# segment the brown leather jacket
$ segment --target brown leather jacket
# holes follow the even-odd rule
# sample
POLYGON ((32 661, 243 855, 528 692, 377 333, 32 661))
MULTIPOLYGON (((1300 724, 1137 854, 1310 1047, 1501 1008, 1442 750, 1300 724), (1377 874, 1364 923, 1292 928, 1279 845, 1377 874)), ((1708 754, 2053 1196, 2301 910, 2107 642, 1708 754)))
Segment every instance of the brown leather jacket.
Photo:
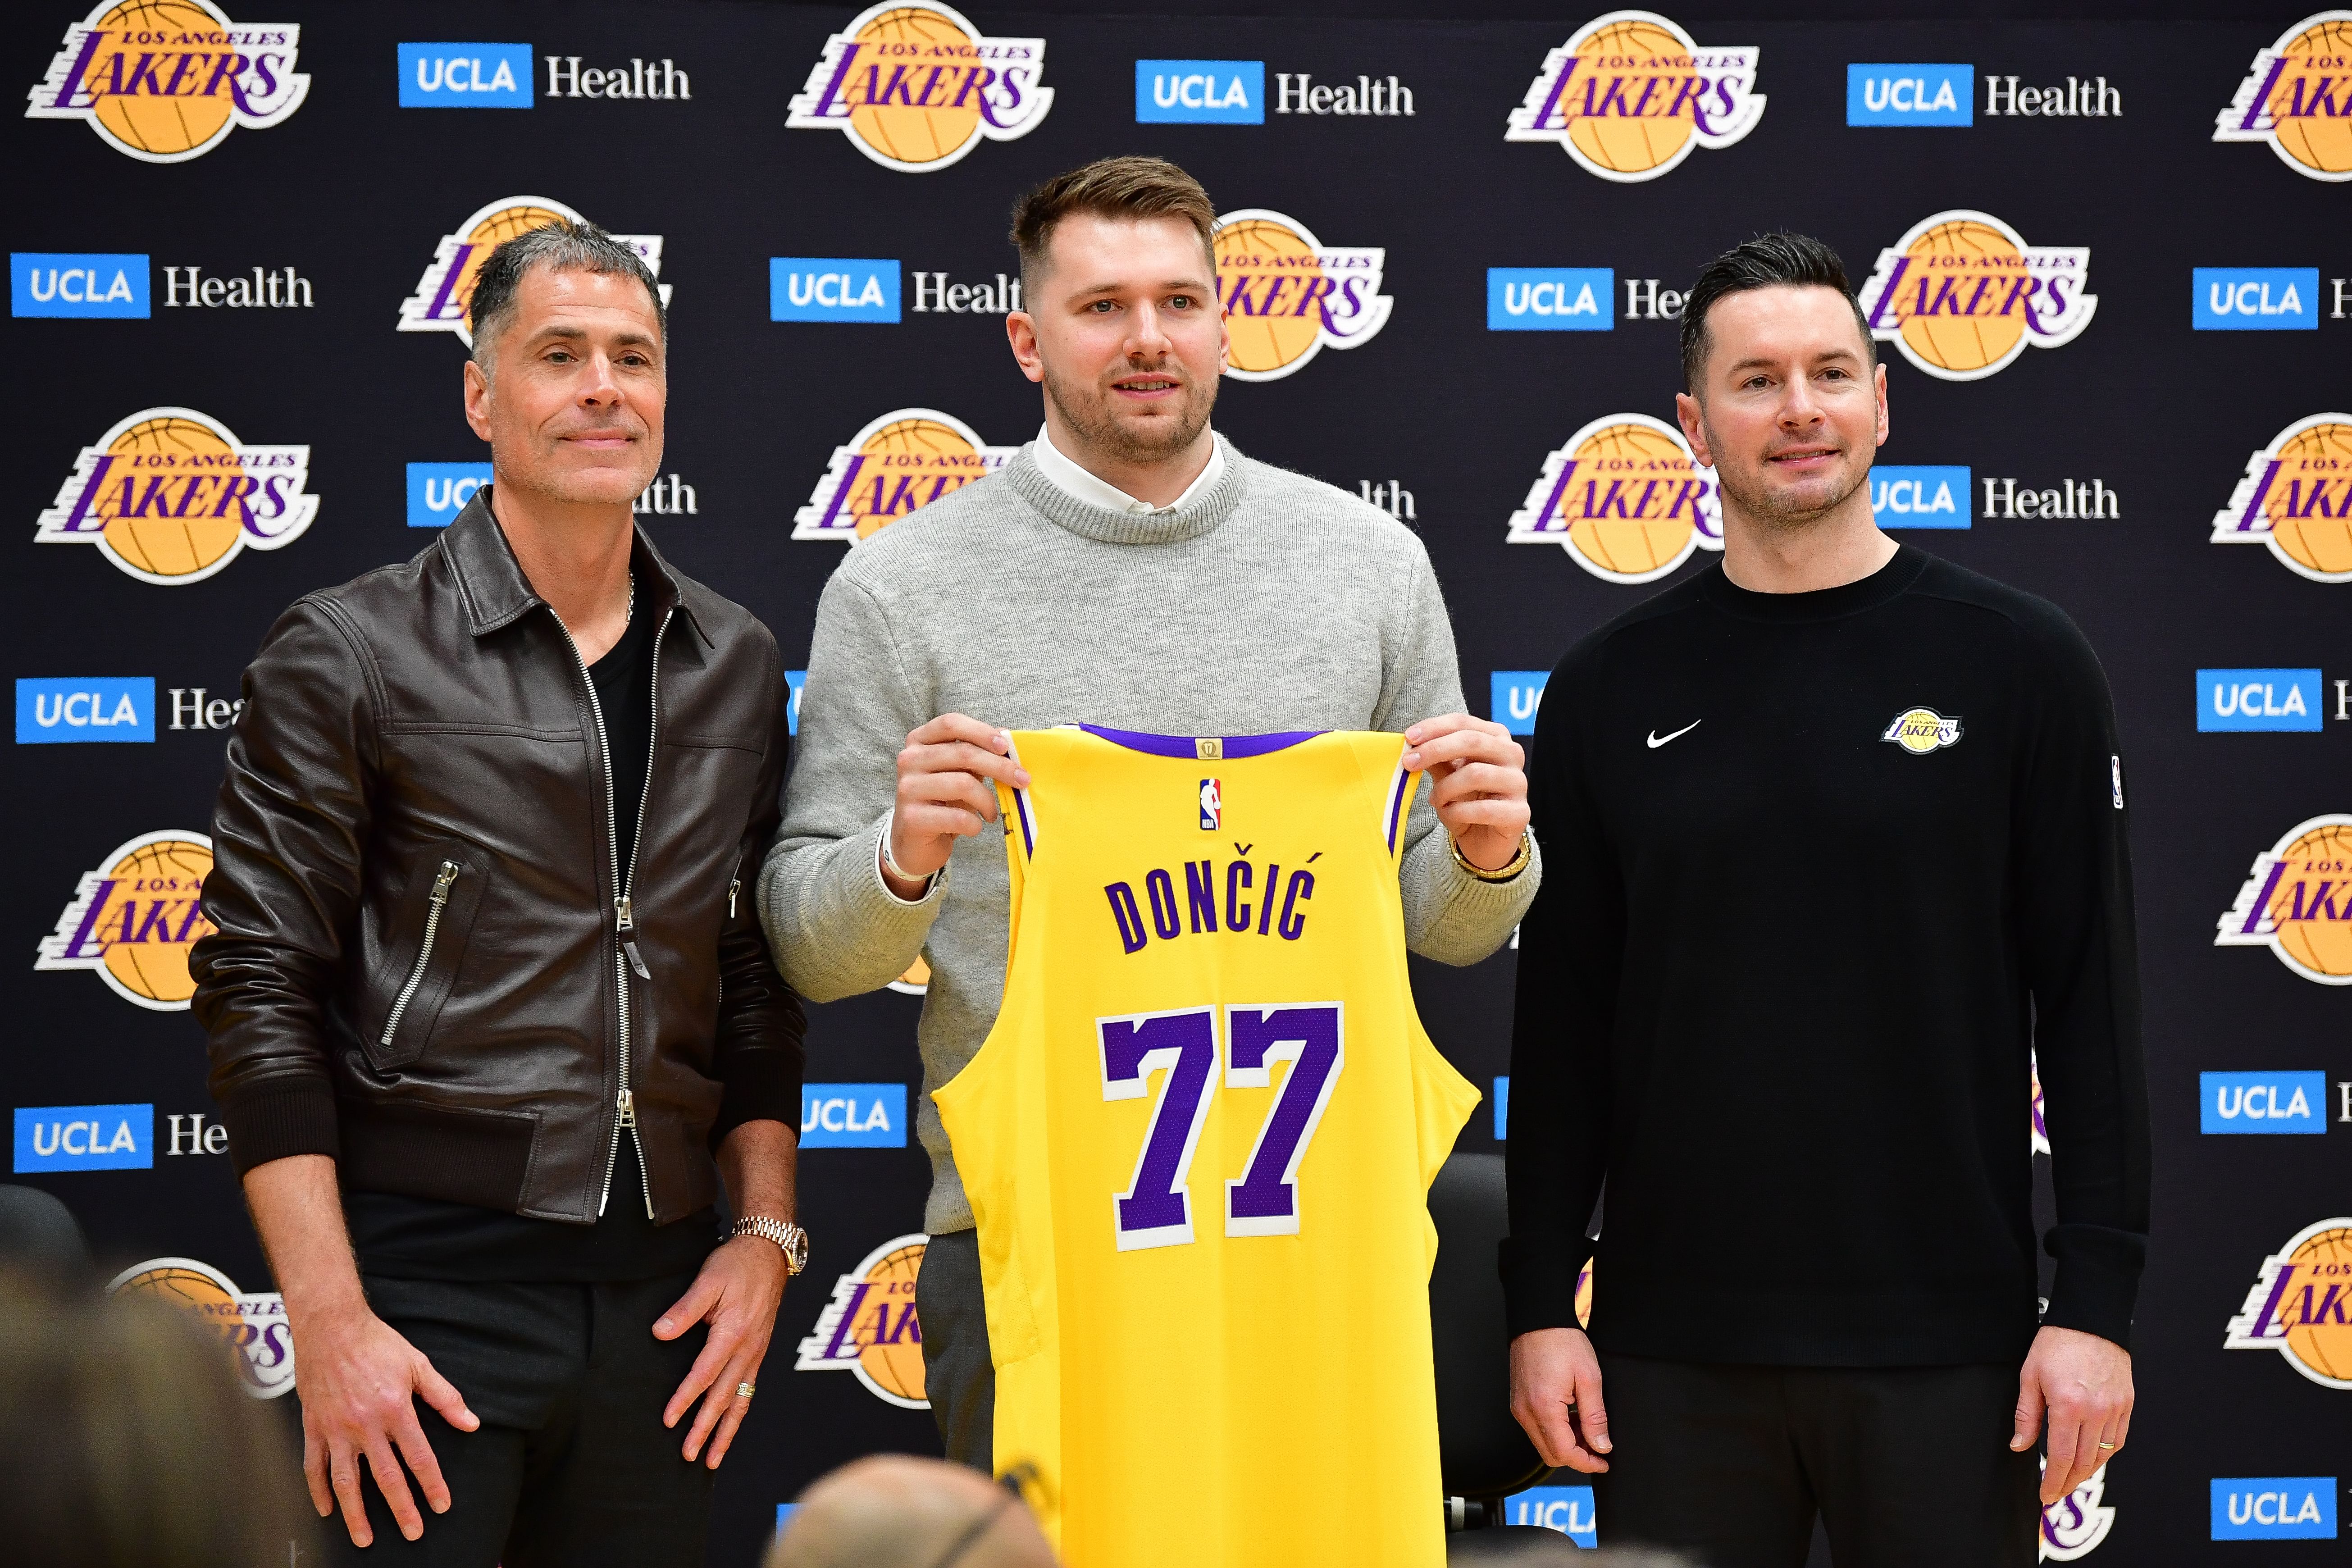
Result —
POLYGON ((656 615, 654 744, 643 802, 613 802, 601 722, 582 660, 556 616, 532 590, 489 511, 486 487, 436 541, 410 561, 302 597, 278 621, 243 680, 246 707, 228 749, 204 908, 217 929, 194 949, 194 1011, 209 1035, 210 1079, 237 1169, 310 1152, 337 1157, 345 1187, 442 1198, 584 1225, 598 1216, 623 1136, 638 1139, 654 1217, 666 1224, 714 1201, 716 1143, 745 1120, 798 1121, 803 1021, 797 999, 769 961, 750 885, 778 818, 789 697, 773 637, 751 613, 669 568, 641 532, 634 547, 639 612, 656 615), (643 810, 633 866, 617 866, 614 806, 643 810))

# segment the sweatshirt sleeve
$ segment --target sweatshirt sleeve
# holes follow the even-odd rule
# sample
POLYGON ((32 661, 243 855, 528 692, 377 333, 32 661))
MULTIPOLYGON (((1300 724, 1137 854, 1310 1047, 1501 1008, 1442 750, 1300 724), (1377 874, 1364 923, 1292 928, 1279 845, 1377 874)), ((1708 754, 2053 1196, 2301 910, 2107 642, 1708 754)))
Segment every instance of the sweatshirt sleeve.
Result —
POLYGON ((2032 697, 2018 774, 2013 868, 2025 977, 2033 999, 2035 1043, 2052 1157, 2057 1222, 2043 1242, 2058 1266, 2044 1323, 2090 1332, 2126 1347, 2148 1231, 2150 1139, 2144 1063, 2125 776, 2107 684, 2091 647, 2073 624, 2053 609, 2049 625, 2030 629, 2022 679, 2032 697))
POLYGON ((1506 1151, 1509 1231, 1499 1249, 1509 1334, 1575 1325, 1577 1278, 1594 1250, 1585 1228, 1601 1192, 1607 1163, 1613 1035, 1619 978, 1625 942, 1625 904, 1622 876, 1593 799, 1580 736, 1580 669, 1591 652, 1573 649, 1551 677, 1538 717, 1531 772, 1531 810, 1551 867, 1521 926, 1510 1068, 1510 1106, 1506 1151))
MULTIPOLYGON (((714 1153, 734 1128, 753 1120, 773 1120, 798 1130, 801 1108, 805 1020, 799 1000, 773 963, 750 899, 739 909, 731 898, 729 917, 721 927, 719 942, 719 1003, 713 1062, 724 1093, 709 1141, 714 1153)), ((781 786, 789 754, 789 690, 772 639, 767 651, 771 721, 767 744, 738 856, 739 864, 751 867, 778 829, 781 786)))

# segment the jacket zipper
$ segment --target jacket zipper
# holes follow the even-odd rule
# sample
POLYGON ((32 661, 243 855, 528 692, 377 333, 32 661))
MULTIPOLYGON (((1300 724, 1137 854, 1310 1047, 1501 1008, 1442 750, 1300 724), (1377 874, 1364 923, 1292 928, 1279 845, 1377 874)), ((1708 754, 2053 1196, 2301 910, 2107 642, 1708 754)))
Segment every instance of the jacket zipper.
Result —
POLYGON ((450 895, 452 885, 462 868, 457 862, 442 860, 430 897, 430 906, 420 951, 409 977, 395 999, 380 1038, 380 1047, 389 1047, 409 1004, 422 984, 436 938, 438 927, 450 895))

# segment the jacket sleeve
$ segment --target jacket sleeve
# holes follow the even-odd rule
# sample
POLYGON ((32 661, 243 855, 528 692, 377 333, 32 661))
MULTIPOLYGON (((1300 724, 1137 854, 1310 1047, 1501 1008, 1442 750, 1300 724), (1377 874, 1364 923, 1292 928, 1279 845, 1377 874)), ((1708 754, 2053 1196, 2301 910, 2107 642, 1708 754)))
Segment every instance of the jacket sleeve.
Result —
POLYGON ((242 680, 245 709, 226 749, 226 769, 212 820, 215 864, 203 889, 205 911, 214 929, 192 949, 193 1011, 208 1036, 209 1080, 237 1173, 297 1153, 339 1154, 336 1111, 324 1036, 328 998, 356 920, 378 760, 369 657, 356 627, 324 599, 298 601, 274 626, 242 680))
POLYGON ((713 1152, 735 1127, 752 1120, 773 1120, 799 1129, 805 1023, 800 998, 772 962, 759 918, 754 885, 763 852, 779 826, 781 792, 788 763, 790 692, 772 643, 769 652, 772 715, 767 746, 738 856, 740 899, 733 900, 720 934, 719 956, 721 989, 713 1061, 725 1091, 709 1140, 713 1152))
POLYGON ((2020 914, 2023 969, 2033 999, 2035 1044, 2050 1145, 2057 1221, 2043 1243, 2058 1265, 2044 1323, 2094 1333, 2126 1347, 2150 1221, 2149 1121, 2141 1038, 2136 931, 2123 771, 2109 691, 2095 654, 2077 628, 2056 614, 2030 638, 2026 677, 2038 695, 2019 772, 2013 879, 2020 914))

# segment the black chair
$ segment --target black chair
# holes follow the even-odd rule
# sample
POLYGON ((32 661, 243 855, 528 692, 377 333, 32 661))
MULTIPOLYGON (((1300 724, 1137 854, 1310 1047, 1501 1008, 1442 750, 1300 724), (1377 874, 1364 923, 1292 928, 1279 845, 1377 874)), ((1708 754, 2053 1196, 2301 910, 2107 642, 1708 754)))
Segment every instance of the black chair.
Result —
POLYGON ((1509 1411, 1508 1341, 1496 1249, 1507 1230, 1504 1162, 1500 1155, 1457 1153, 1449 1158, 1429 1190, 1429 1208, 1441 1240, 1430 1289, 1441 1458, 1448 1521, 1448 1563, 1505 1560, 1530 1545, 1561 1541, 1556 1531, 1503 1524, 1504 1499, 1544 1478, 1548 1468, 1509 1411))

